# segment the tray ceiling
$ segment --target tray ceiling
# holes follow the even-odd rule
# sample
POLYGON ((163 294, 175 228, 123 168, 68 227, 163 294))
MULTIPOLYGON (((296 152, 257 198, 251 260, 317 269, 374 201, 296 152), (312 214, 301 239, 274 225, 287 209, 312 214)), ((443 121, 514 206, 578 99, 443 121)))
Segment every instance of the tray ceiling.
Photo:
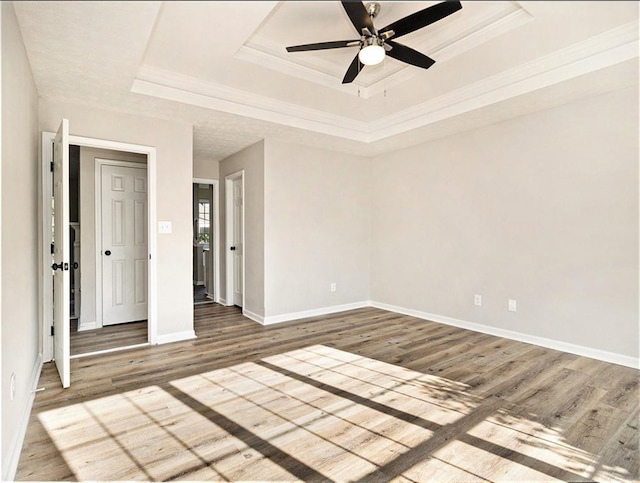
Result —
MULTIPOLYGON (((340 82, 357 48, 318 52, 286 53, 285 46, 358 37, 339 1, 113 2, 18 2, 14 4, 40 96, 187 122, 194 124, 194 149, 199 158, 220 159, 266 136, 365 154, 375 154, 519 115, 589 95, 638 83, 638 4, 634 2, 591 1, 511 2, 462 1, 463 8, 441 21, 401 38, 403 43, 436 59, 436 64, 427 71, 388 58, 379 66, 366 68, 350 86, 340 82)), ((381 12, 374 22, 378 28, 438 2, 381 2, 381 12)))

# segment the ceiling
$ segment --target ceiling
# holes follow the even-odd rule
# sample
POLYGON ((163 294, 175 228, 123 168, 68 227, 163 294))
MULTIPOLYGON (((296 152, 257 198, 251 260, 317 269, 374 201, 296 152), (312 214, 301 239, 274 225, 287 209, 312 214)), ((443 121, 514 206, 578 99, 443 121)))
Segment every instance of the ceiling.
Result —
MULTIPOLYGON (((351 85, 340 82, 358 47, 312 52, 287 53, 285 46, 307 43, 359 38, 339 1, 128 2, 18 2, 14 4, 40 97, 59 99, 110 109, 187 122, 194 126, 194 157, 217 161, 267 136, 352 153, 375 155, 558 105, 579 98, 638 84, 638 2, 562 1, 508 2, 462 1, 463 8, 443 20, 403 37, 401 42, 437 60, 428 71, 387 58, 381 65, 365 68, 351 85)), ((380 2, 382 10, 374 22, 378 28, 438 2, 405 2, 380 2)))

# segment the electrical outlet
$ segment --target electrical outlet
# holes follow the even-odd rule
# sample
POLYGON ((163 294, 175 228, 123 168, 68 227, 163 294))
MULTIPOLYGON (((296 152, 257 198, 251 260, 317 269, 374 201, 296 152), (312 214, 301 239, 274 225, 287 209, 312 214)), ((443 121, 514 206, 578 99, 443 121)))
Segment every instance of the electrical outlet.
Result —
POLYGON ((482 299, 481 295, 474 295, 474 305, 479 306, 483 305, 482 304, 482 299))
POLYGON ((514 312, 516 312, 517 309, 517 305, 516 300, 512 299, 509 299, 508 302, 508 310, 514 312))
POLYGON ((337 288, 336 283, 331 283, 330 286, 330 291, 332 292, 336 292, 337 288))

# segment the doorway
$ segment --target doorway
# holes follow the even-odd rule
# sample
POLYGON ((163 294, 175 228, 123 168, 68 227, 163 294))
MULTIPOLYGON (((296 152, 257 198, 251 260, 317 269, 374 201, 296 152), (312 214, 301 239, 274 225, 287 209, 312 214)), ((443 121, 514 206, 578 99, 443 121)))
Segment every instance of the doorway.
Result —
POLYGON ((219 251, 219 229, 218 190, 218 180, 199 178, 194 178, 192 186, 192 219, 193 225, 192 252, 193 268, 192 272, 193 296, 194 305, 198 305, 219 302, 219 273, 218 269, 219 251))
MULTIPOLYGON (((153 147, 68 135, 68 143, 84 148, 108 150, 119 155, 134 156, 146 160, 147 176, 147 206, 143 207, 144 217, 144 225, 148 239, 145 260, 146 281, 145 292, 148 313, 144 324, 144 335, 140 338, 141 342, 136 341, 135 346, 156 343, 157 338, 156 301, 156 260, 151 256, 157 246, 156 233, 152 228, 156 226, 155 203, 155 185, 156 151, 153 147)), ((56 133, 42 132, 41 207, 41 239, 42 244, 40 292, 42 295, 40 308, 42 324, 42 352, 43 362, 54 360, 54 340, 52 327, 54 326, 53 279, 51 267, 53 246, 51 242, 53 233, 51 220, 53 211, 52 197, 53 141, 56 133)), ((92 291, 85 288, 85 293, 74 293, 74 308, 78 304, 80 314, 77 320, 81 322, 82 309, 88 307, 87 295, 92 291)), ((60 331, 56 329, 57 335, 61 332, 65 333, 67 339, 65 353, 67 362, 59 361, 68 367, 70 316, 60 322, 67 329, 60 331)), ((77 277, 81 280, 86 277, 91 264, 79 264, 77 277)), ((113 343, 119 347, 104 347, 91 353, 109 352, 123 346, 122 341, 113 343)), ((80 195, 77 208, 82 213, 83 202, 80 195)), ((56 346, 66 343, 56 338, 56 346)), ((63 378, 63 387, 69 384, 68 376, 66 385, 63 378)), ((87 327, 87 331, 77 332, 85 334, 91 329, 87 327)), ((98 295, 97 289, 93 288, 94 295, 98 295)), ((80 258, 82 262, 82 248, 80 248, 80 258)), ((60 358, 56 348, 56 359, 60 358)), ((126 346, 131 347, 128 340, 126 346)))
POLYGON ((245 250, 244 223, 244 169, 225 177, 226 253, 226 305, 235 305, 241 308, 244 306, 245 288, 245 273, 244 254, 245 250))

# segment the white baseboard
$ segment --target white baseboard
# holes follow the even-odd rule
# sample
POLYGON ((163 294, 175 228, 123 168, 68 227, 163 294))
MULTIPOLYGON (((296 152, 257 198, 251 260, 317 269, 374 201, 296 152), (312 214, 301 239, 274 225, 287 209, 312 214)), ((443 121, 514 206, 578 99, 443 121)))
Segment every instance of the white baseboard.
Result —
POLYGON ((232 303, 227 303, 226 299, 222 298, 219 298, 218 303, 219 303, 224 306, 231 306, 234 304, 232 303))
POLYGON ((42 354, 39 354, 34 365, 31 376, 29 389, 30 393, 26 404, 20 416, 20 424, 10 443, 7 453, 8 457, 6 462, 3 467, 2 481, 14 481, 24 440, 26 433, 35 395, 43 365, 42 358, 42 354))
POLYGON ((640 368, 640 359, 620 354, 546 338, 465 321, 449 317, 424 312, 378 302, 371 302, 371 306, 385 310, 452 326, 509 339, 532 344, 577 355, 634 368, 640 368))
POLYGON ((179 332, 163 335, 158 335, 156 341, 157 345, 162 344, 183 341, 197 338, 194 330, 190 330, 188 331, 179 332))
POLYGON ((350 310, 372 306, 371 301, 363 301, 358 302, 327 307, 297 312, 264 317, 261 323, 264 325, 268 325, 312 317, 330 314, 350 310))
POLYGON ((264 317, 247 310, 243 309, 243 315, 248 318, 256 322, 264 325, 264 317))
POLYGON ((95 329, 101 328, 101 325, 99 325, 98 321, 94 321, 90 322, 79 322, 78 325, 78 331, 94 330, 95 329))

